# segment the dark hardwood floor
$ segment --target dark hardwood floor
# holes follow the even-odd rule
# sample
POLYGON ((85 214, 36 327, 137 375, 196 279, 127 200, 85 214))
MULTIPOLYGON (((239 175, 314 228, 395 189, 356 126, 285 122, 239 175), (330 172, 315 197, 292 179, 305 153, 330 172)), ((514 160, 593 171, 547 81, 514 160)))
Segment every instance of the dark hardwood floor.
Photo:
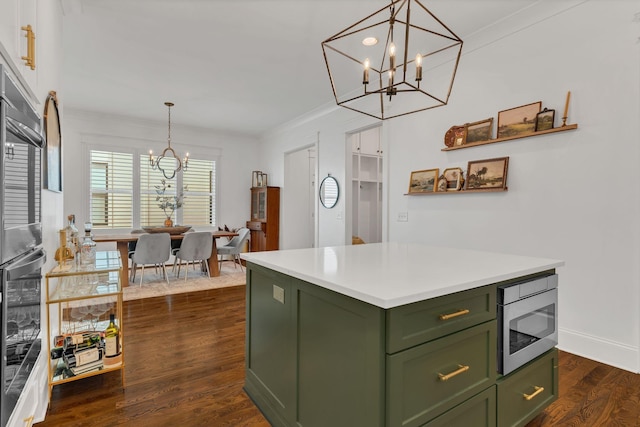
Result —
POLYGON ((125 302, 123 324, 125 352, 125 390, 121 386, 121 375, 118 371, 55 386, 45 421, 35 425, 39 427, 54 426, 181 426, 270 426, 242 389, 244 382, 245 286, 240 286, 125 302))
MULTIPOLYGON (((36 427, 61 426, 88 426, 97 427, 123 425, 140 427, 149 426, 245 426, 268 427, 268 423, 244 392, 245 286, 124 302, 124 324, 126 360, 125 376, 126 388, 122 390, 120 372, 113 372, 54 387, 46 420, 36 427)), ((560 398, 530 423, 527 427, 568 426, 640 426, 640 376, 564 352, 559 352, 560 398)))

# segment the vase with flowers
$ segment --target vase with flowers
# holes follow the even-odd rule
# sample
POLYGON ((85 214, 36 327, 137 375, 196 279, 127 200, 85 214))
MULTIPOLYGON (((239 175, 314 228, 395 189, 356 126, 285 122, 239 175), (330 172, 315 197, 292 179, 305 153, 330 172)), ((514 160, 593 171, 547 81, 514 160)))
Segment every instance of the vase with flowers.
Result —
POLYGON ((176 209, 182 207, 184 196, 184 191, 186 187, 182 189, 179 193, 173 194, 167 194, 167 191, 170 191, 172 185, 162 178, 161 185, 155 185, 157 195, 156 198, 158 205, 163 211, 166 217, 164 222, 164 226, 169 227, 173 227, 173 222, 172 217, 176 209))

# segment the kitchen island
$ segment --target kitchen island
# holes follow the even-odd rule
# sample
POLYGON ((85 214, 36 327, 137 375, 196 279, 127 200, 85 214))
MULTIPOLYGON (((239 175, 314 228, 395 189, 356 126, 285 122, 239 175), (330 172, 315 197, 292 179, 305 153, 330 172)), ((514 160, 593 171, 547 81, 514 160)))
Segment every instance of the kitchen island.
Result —
POLYGON ((481 426, 523 425, 557 398, 557 351, 553 349, 506 376, 496 373, 496 286, 552 272, 564 263, 556 260, 402 243, 375 244, 251 253, 241 254, 247 262, 247 314, 245 390, 274 426, 433 426, 458 425, 481 426))

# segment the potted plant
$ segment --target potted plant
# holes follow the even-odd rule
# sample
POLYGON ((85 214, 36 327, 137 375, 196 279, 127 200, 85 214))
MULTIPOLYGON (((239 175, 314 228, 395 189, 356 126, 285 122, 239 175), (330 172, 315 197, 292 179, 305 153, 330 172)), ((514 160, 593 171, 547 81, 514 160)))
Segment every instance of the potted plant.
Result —
POLYGON ((171 188, 171 183, 167 183, 166 179, 161 179, 161 185, 155 185, 157 195, 156 198, 158 205, 163 211, 166 217, 164 222, 164 226, 169 227, 173 226, 172 216, 176 209, 182 207, 185 187, 177 194, 166 194, 167 190, 171 188))

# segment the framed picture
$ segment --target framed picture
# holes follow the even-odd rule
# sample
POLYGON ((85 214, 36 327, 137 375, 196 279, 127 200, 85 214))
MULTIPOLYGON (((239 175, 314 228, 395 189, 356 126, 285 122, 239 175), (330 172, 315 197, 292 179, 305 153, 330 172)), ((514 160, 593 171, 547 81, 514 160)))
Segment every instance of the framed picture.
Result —
POLYGON ((414 171, 411 173, 409 189, 409 194, 420 193, 430 193, 434 192, 437 187, 437 182, 439 173, 439 169, 432 169, 428 170, 414 171))
POLYGON ((544 108, 542 111, 537 114, 536 118, 535 131, 539 131, 546 130, 554 128, 554 122, 555 110, 551 109, 544 108))
POLYGON ((44 117, 44 127, 46 138, 46 154, 44 157, 44 167, 43 180, 44 188, 53 191, 58 192, 62 192, 61 161, 61 134, 60 121, 57 96, 55 91, 50 91, 45 104, 44 117))
POLYGON ((445 146, 450 147, 462 145, 464 144, 465 136, 466 131, 465 126, 453 126, 446 132, 444 140, 445 146))
POLYGON ((463 171, 461 168, 458 167, 454 168, 448 168, 444 170, 443 174, 443 178, 446 182, 446 191, 457 191, 461 190, 464 182, 463 171))
POLYGON ((509 137, 523 134, 532 133, 535 131, 536 118, 541 108, 541 101, 510 109, 501 111, 498 114, 498 123, 497 138, 509 137))
POLYGON ((465 137, 465 144, 476 142, 485 141, 492 139, 493 129, 493 118, 489 118, 484 120, 472 123, 466 124, 465 137))
POLYGON ((465 143, 466 135, 466 126, 459 126, 454 128, 454 146, 460 146, 464 144, 465 143))
POLYGON ((466 185, 465 190, 483 190, 506 189, 508 166, 509 157, 503 157, 483 160, 471 161, 468 162, 466 185))

